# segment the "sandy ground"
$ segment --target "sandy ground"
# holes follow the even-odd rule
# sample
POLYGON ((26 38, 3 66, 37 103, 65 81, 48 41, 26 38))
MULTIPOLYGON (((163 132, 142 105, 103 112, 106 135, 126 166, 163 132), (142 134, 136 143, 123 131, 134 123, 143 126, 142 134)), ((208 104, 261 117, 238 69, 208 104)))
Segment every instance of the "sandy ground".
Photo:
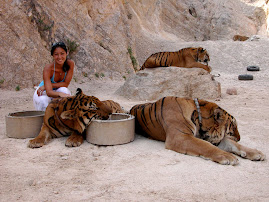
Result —
MULTIPOLYGON (((269 165, 268 160, 257 162, 251 161, 238 157, 240 162, 237 166, 225 166, 197 157, 180 154, 164 149, 164 143, 152 140, 136 135, 135 140, 128 144, 113 146, 95 146, 85 141, 79 148, 65 148, 66 137, 54 139, 47 145, 38 149, 27 148, 28 139, 13 139, 6 136, 5 116, 10 112, 33 109, 32 96, 34 89, 24 89, 20 91, 7 91, 0 88, 0 201, 256 201, 269 201, 269 165)), ((269 156, 268 138, 269 127, 268 122, 269 116, 268 97, 269 99, 268 82, 269 69, 267 60, 262 61, 257 56, 256 60, 263 64, 261 71, 250 73, 254 75, 254 81, 239 81, 237 77, 239 73, 247 73, 243 68, 236 68, 236 61, 229 69, 218 66, 213 62, 213 74, 221 73, 221 77, 215 78, 221 83, 222 91, 222 98, 214 101, 237 118, 241 139, 241 144, 258 149, 269 156), (226 88, 236 87, 238 95, 226 95, 226 88)), ((128 111, 136 103, 114 95, 115 91, 122 85, 124 81, 113 81, 105 78, 84 82, 72 82, 70 89, 74 92, 77 87, 82 88, 86 94, 98 96, 101 100, 112 99, 118 102, 128 111)), ((206 43, 209 49, 214 46, 206 43)), ((219 45, 221 50, 225 44, 219 45)))

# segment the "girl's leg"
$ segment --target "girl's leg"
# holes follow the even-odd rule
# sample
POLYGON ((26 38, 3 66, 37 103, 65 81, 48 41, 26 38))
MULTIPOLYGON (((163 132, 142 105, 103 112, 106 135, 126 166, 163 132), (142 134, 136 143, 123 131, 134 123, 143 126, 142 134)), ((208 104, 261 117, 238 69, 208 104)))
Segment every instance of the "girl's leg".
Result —
POLYGON ((51 98, 47 96, 45 90, 40 97, 39 95, 38 97, 37 92, 38 88, 37 88, 34 93, 33 97, 33 101, 35 109, 41 111, 45 111, 46 109, 46 108, 50 102, 51 100, 51 98))
POLYGON ((71 93, 69 89, 65 87, 61 87, 57 89, 56 92, 61 92, 71 95, 71 93))

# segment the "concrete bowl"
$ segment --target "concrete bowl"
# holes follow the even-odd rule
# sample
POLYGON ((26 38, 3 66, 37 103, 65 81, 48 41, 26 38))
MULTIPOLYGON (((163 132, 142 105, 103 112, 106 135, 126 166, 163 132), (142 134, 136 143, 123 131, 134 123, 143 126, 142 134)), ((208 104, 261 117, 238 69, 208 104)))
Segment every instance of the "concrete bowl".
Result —
POLYGON ((86 140, 91 143, 93 144, 100 145, 112 145, 125 144, 130 142, 134 140, 135 128, 135 117, 129 114, 119 113, 113 113, 108 120, 93 120, 89 126, 86 131, 86 140))
POLYGON ((10 113, 5 117, 6 119, 6 133, 8 137, 15 138, 23 139, 24 138, 32 138, 36 137, 39 133, 43 122, 44 112, 42 111, 23 111, 19 112, 10 113))

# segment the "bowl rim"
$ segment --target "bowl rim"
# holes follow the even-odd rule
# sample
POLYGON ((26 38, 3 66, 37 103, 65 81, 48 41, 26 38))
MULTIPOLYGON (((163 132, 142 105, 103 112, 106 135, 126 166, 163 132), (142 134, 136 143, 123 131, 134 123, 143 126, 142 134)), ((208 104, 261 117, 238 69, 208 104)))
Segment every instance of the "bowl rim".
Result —
POLYGON ((45 112, 44 111, 34 110, 29 110, 31 111, 24 110, 26 111, 22 111, 12 112, 7 115, 6 116, 6 117, 11 118, 24 118, 37 117, 41 117, 45 115, 45 112), (14 114, 21 113, 21 114, 26 112, 28 113, 31 112, 29 113, 34 112, 39 112, 40 114, 25 116, 14 116, 14 114))
POLYGON ((130 114, 124 113, 113 113, 110 115, 125 115, 129 117, 127 118, 116 120, 104 120, 96 119, 92 120, 92 122, 101 123, 110 123, 117 122, 121 122, 129 120, 132 120, 136 117, 130 114))

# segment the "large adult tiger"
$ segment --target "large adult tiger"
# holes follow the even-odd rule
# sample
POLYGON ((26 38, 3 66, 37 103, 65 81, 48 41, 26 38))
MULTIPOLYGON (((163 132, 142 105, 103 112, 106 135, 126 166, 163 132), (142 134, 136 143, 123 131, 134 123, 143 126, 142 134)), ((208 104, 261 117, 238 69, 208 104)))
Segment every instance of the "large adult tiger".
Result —
POLYGON ((211 72, 211 68, 207 65, 210 60, 209 55, 206 50, 201 47, 196 48, 192 47, 188 47, 175 52, 160 52, 152 54, 144 63, 140 69, 140 70, 144 70, 145 68, 164 67, 172 66, 190 68, 196 67, 198 68, 202 68, 209 72, 211 72), (204 63, 206 64, 201 64, 204 63))
POLYGON ((203 100, 173 97, 165 97, 155 102, 136 105, 131 108, 130 113, 135 116, 136 122, 136 132, 140 133, 142 131, 152 138, 157 140, 164 141, 166 149, 172 150, 181 153, 195 156, 199 156, 216 162, 222 164, 236 165, 238 160, 232 153, 251 160, 265 160, 265 155, 260 151, 243 146, 237 143, 240 139, 235 118, 222 109, 217 104, 203 100))
POLYGON ((65 145, 70 147, 75 146, 80 146, 83 142, 84 139, 82 133, 90 123, 93 118, 100 119, 107 119, 111 113, 113 113, 121 109, 119 104, 115 103, 111 100, 107 101, 101 101, 97 98, 93 96, 88 96, 83 93, 81 89, 77 89, 77 92, 75 96, 65 98, 55 99, 50 103, 46 109, 44 118, 44 122, 42 126, 41 130, 38 136, 32 140, 30 140, 28 146, 32 148, 42 147, 45 144, 49 142, 52 138, 70 135, 70 136, 66 141, 65 145), (113 110, 111 107, 113 104, 113 110))

